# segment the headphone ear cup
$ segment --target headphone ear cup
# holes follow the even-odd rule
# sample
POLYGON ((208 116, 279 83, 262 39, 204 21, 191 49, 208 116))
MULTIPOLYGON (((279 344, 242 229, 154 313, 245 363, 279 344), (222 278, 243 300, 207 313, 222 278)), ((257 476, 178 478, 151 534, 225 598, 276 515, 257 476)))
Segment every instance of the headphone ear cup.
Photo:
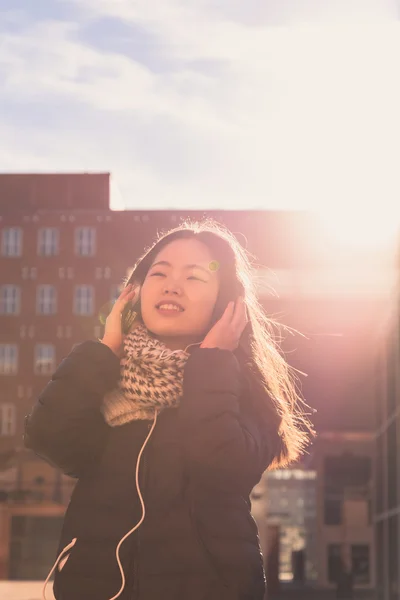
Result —
POLYGON ((138 320, 142 320, 141 305, 141 300, 140 297, 135 305, 134 309, 137 313, 137 318, 138 320))
POLYGON ((245 292, 244 288, 241 282, 236 281, 233 288, 231 284, 231 286, 221 286, 214 309, 211 320, 211 326, 213 326, 222 316, 228 304, 232 300, 236 302, 239 296, 244 296, 245 292))
POLYGON ((140 291, 139 287, 139 296, 131 302, 129 302, 124 308, 122 312, 121 319, 121 327, 123 335, 127 335, 132 327, 135 321, 141 319, 141 308, 140 291))
POLYGON ((124 309, 121 316, 121 326, 122 332, 125 336, 126 335, 128 334, 133 324, 137 317, 137 311, 132 308, 131 306, 127 305, 124 309))

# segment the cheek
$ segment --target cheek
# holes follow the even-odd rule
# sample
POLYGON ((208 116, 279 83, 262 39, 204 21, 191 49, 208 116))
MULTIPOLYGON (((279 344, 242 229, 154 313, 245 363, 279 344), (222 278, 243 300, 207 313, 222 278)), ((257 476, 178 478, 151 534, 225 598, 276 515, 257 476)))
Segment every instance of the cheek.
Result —
POLYGON ((187 289, 186 295, 189 302, 196 310, 197 313, 207 314, 211 314, 214 308, 217 297, 217 290, 203 289, 192 289, 187 289))

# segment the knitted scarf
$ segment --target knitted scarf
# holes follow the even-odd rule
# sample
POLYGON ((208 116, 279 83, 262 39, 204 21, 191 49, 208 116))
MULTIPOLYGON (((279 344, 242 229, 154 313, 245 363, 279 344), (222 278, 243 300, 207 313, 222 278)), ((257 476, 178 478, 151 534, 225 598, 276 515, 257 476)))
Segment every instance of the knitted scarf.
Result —
POLYGON ((172 352, 163 343, 149 335, 147 328, 143 325, 139 325, 128 334, 124 341, 124 354, 120 364, 120 377, 116 388, 104 396, 102 407, 102 413, 107 423, 111 426, 119 426, 134 420, 150 420, 154 418, 155 411, 160 412, 164 409, 178 406, 182 395, 183 375, 183 370, 189 355, 185 350, 177 350, 172 352))

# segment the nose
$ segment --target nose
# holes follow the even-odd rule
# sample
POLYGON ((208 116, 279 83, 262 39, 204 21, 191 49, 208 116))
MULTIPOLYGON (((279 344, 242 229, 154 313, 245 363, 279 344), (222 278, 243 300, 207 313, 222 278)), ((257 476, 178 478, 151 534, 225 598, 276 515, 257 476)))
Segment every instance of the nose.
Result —
POLYGON ((171 280, 166 281, 163 287, 163 293, 166 295, 178 295, 178 296, 182 294, 182 289, 178 282, 170 279, 171 280))

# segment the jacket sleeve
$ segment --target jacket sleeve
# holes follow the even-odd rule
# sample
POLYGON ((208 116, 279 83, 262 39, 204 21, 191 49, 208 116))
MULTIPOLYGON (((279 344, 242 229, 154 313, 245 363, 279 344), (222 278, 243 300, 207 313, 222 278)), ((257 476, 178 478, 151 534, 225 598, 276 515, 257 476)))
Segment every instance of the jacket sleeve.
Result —
POLYGON ((49 382, 40 395, 30 414, 25 417, 24 445, 70 476, 79 477, 94 464, 105 444, 108 435, 109 427, 105 422, 100 410, 101 401, 105 393, 116 386, 119 375, 119 360, 109 348, 100 342, 88 341, 75 347, 71 353, 62 361, 49 382))
POLYGON ((269 452, 263 431, 255 413, 251 411, 250 405, 244 406, 245 410, 241 410, 241 401, 245 403, 251 399, 242 396, 244 386, 239 363, 233 352, 216 348, 200 348, 189 357, 185 366, 183 382, 183 394, 179 411, 189 476, 198 478, 203 485, 211 485, 227 491, 237 490, 247 494, 259 481, 270 462, 269 452))

